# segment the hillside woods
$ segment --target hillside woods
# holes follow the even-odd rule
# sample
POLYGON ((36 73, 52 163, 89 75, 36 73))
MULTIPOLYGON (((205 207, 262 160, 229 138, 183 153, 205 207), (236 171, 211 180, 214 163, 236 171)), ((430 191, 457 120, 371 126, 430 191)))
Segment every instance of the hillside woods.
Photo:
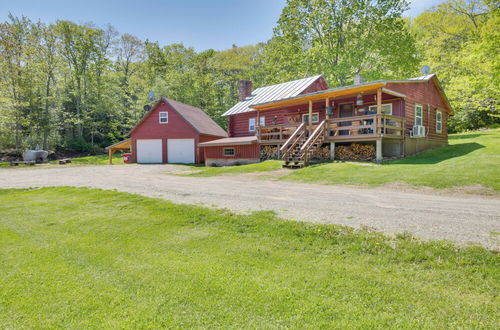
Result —
POLYGON ((111 26, 83 25, 68 21, 36 22, 27 17, 8 16, 0 27, 0 151, 39 146, 45 149, 65 148, 81 151, 96 151, 123 138, 144 114, 144 106, 151 103, 148 99, 148 92, 154 90, 156 97, 164 96, 202 108, 223 127, 227 125, 220 115, 237 101, 237 81, 243 79, 252 80, 255 87, 321 73, 332 87, 352 84, 355 74, 361 74, 366 80, 407 78, 420 75, 420 67, 426 63, 439 77, 456 113, 450 123, 451 131, 459 131, 500 124, 498 109, 499 11, 498 2, 486 0, 449 0, 413 19, 403 18, 408 5, 406 0, 368 2, 363 6, 353 6, 354 1, 320 1, 312 3, 298 0, 289 0, 278 21, 271 40, 255 45, 233 47, 227 50, 197 50, 182 44, 160 45, 154 41, 142 40, 128 33, 120 33, 111 26))

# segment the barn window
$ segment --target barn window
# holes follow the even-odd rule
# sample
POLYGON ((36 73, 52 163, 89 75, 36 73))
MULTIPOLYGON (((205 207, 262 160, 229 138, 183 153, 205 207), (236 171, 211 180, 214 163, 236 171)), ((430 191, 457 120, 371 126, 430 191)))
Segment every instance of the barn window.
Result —
POLYGON ((442 111, 436 111, 436 132, 438 133, 442 133, 442 111))
MULTIPOLYGON (((319 121, 319 114, 317 111, 316 113, 312 113, 312 123, 318 123, 319 121)), ((303 114, 303 122, 308 124, 309 114, 303 114)))
MULTIPOLYGON (((381 108, 382 112, 382 114, 392 115, 392 103, 387 103, 389 104, 382 104, 381 108)), ((370 106, 369 107, 369 112, 373 112, 376 113, 377 111, 377 105, 372 105, 370 106)))
POLYGON ((254 118, 250 118, 249 121, 249 131, 251 132, 255 131, 255 129, 256 119, 254 118))
POLYGON ((223 151, 223 155, 226 156, 234 156, 235 154, 235 149, 233 148, 224 148, 223 151))
POLYGON ((159 123, 168 123, 168 112, 159 112, 159 123))
POLYGON ((423 124, 423 106, 418 104, 416 104, 415 107, 415 125, 422 126, 423 124))

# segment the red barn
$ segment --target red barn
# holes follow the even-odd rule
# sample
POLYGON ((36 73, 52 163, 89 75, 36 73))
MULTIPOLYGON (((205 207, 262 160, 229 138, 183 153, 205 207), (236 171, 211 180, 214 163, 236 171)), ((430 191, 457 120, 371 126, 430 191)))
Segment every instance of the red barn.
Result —
POLYGON ((130 132, 132 147, 132 161, 139 163, 197 163, 204 162, 203 150, 199 147, 199 143, 227 137, 227 133, 201 109, 166 98, 161 98, 155 105, 130 132))

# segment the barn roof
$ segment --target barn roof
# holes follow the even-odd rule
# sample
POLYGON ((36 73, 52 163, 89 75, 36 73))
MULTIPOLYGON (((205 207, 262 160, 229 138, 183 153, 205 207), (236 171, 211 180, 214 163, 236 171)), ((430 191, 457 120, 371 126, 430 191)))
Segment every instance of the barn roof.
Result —
POLYGON ((251 95, 244 100, 239 102, 223 114, 222 116, 226 116, 241 113, 252 111, 255 110, 250 107, 256 104, 266 103, 297 96, 309 87, 313 83, 323 76, 317 75, 311 77, 290 81, 274 85, 261 87, 253 91, 251 95))
POLYGON ((227 137, 227 132, 220 127, 205 111, 196 107, 189 105, 170 99, 162 97, 165 102, 169 104, 187 120, 200 134, 227 137))
POLYGON ((162 101, 169 105, 181 115, 199 134, 221 137, 227 137, 227 132, 220 127, 206 112, 199 108, 176 101, 162 96, 160 99, 153 107, 150 111, 146 113, 139 123, 130 131, 128 135, 131 135, 150 114, 157 108, 161 101, 162 101))

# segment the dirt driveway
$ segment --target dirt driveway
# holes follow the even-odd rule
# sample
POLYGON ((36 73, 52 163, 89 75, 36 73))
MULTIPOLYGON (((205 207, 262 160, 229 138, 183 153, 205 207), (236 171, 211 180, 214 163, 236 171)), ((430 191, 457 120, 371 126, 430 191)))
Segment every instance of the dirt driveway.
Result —
POLYGON ((370 227, 376 230, 388 233, 410 232, 419 237, 427 239, 448 239, 463 245, 471 243, 480 244, 491 249, 500 249, 500 198, 437 193, 421 191, 403 191, 399 189, 381 188, 362 188, 306 184, 273 180, 259 180, 250 175, 227 176, 204 178, 184 177, 173 175, 172 171, 183 170, 183 166, 158 165, 102 166, 85 166, 18 168, 0 168, 0 188, 15 188, 57 186, 91 187, 116 190, 141 194, 146 196, 164 198, 177 203, 199 203, 206 206, 227 208, 236 211, 263 210, 273 210, 283 217, 303 221, 341 224, 356 227, 370 227))

